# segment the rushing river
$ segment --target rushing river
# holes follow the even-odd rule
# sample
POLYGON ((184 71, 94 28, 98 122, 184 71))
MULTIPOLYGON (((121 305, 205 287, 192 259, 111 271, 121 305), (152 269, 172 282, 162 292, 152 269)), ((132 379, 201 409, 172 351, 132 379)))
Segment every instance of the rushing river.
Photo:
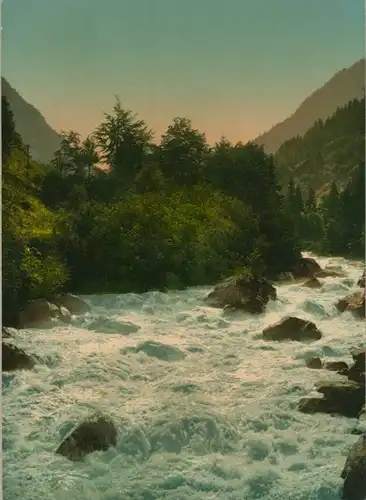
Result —
POLYGON ((342 266, 348 278, 327 278, 321 290, 311 290, 296 284, 277 286, 279 301, 270 303, 265 314, 260 316, 229 316, 221 311, 204 306, 201 301, 210 289, 198 288, 180 292, 93 296, 84 298, 92 305, 92 313, 74 318, 72 325, 46 330, 21 330, 15 334, 15 343, 30 353, 38 354, 43 361, 32 370, 3 375, 3 490, 5 500, 253 500, 335 500, 339 498, 340 475, 349 447, 357 439, 350 431, 360 425, 356 420, 326 415, 304 415, 296 410, 299 399, 314 394, 313 384, 320 379, 340 378, 335 372, 306 369, 304 359, 309 356, 320 356, 324 359, 351 361, 350 349, 365 346, 364 322, 354 319, 349 313, 338 314, 334 306, 336 300, 353 291, 362 272, 362 264, 339 259, 316 258, 320 264, 342 266), (98 408, 114 419, 119 432, 118 447, 88 455, 83 462, 72 462, 54 453, 63 436, 84 417, 98 408), (314 321, 323 334, 322 340, 309 344, 292 342, 276 343, 261 340, 262 329, 289 314, 314 321))

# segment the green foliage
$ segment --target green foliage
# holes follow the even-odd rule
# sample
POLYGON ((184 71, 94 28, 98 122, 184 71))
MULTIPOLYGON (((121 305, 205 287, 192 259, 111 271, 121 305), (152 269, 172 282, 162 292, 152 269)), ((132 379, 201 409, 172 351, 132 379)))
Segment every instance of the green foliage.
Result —
POLYGON ((298 185, 294 191, 289 191, 287 197, 287 204, 298 235, 304 248, 310 249, 325 254, 340 255, 360 258, 364 258, 364 241, 365 221, 364 217, 365 197, 365 166, 363 161, 354 171, 348 183, 340 190, 333 181, 330 191, 316 202, 311 191, 309 195, 307 203, 292 204, 293 192, 298 192, 298 185))
POLYGON ((20 268, 27 277, 30 299, 42 297, 46 298, 51 296, 60 290, 68 280, 68 273, 61 261, 60 257, 56 255, 47 255, 43 257, 40 252, 33 248, 26 247, 20 264, 20 268))
POLYGON ((317 121, 302 139, 298 137, 284 143, 276 155, 276 161, 283 178, 288 179, 288 187, 286 195, 286 204, 288 215, 292 222, 295 232, 303 247, 320 253, 364 258, 364 244, 365 180, 364 159, 365 123, 364 119, 365 103, 364 99, 351 101, 347 106, 339 109, 334 115, 324 122, 317 121))
MULTIPOLYGON (((44 167, 30 160, 26 149, 15 130, 13 120, 7 119, 2 123, 3 131, 3 147, 6 153, 3 157, 2 186, 2 290, 3 324, 16 326, 18 312, 30 298, 45 297, 60 289, 66 284, 68 277, 67 269, 55 252, 53 239, 57 220, 57 215, 44 205, 39 198, 40 186, 45 174, 44 167), (46 255, 40 254, 36 248, 29 250, 30 242, 37 242, 38 247, 46 250, 46 255)), ((4 111, 9 113, 9 108, 7 104, 4 111)))
POLYGON ((101 161, 109 166, 114 179, 123 189, 127 190, 142 167, 146 157, 151 151, 152 146, 151 141, 153 136, 152 132, 147 126, 144 121, 138 119, 130 110, 126 110, 122 108, 120 100, 117 97, 113 110, 113 114, 106 113, 104 121, 99 125, 93 135, 95 142, 101 153, 101 161))

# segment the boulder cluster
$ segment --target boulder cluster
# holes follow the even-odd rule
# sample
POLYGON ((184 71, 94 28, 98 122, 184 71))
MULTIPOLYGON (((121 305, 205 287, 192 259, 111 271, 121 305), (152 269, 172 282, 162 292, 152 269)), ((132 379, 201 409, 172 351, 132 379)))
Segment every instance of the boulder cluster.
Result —
MULTIPOLYGON (((353 363, 349 368, 347 363, 341 361, 325 363, 324 368, 334 371, 346 378, 336 381, 318 382, 315 387, 318 393, 324 396, 321 398, 305 398, 300 401, 299 406, 299 410, 305 413, 324 413, 341 415, 346 417, 355 418, 359 417, 365 404, 365 360, 366 349, 359 349, 351 352, 353 363)), ((319 358, 312 358, 306 362, 310 368, 321 368, 324 366, 319 358)))
MULTIPOLYGON (((324 413, 359 419, 366 416, 365 397, 365 348, 352 351, 353 364, 349 366, 345 361, 329 361, 324 363, 319 357, 306 359, 306 367, 313 369, 324 369, 335 372, 344 378, 337 381, 320 381, 314 386, 320 397, 303 398, 299 403, 298 410, 306 414, 324 413)), ((222 308, 226 311, 240 311, 257 314, 264 313, 269 301, 277 299, 277 291, 273 282, 263 279, 250 278, 243 276, 234 276, 220 283, 205 299, 206 305, 222 308)), ((352 448, 341 476, 344 480, 342 500, 366 500, 366 432, 359 439, 352 448)), ((269 326, 262 331, 262 338, 266 341, 289 341, 306 342, 317 341, 322 337, 322 333, 313 322, 291 316, 283 318, 275 324, 269 326)), ((320 279, 330 277, 346 277, 341 269, 328 267, 324 269, 312 258, 302 257, 291 272, 280 277, 279 282, 301 282, 302 286, 313 289, 319 289, 324 285, 320 279)), ((357 291, 339 300, 335 306, 339 313, 349 312, 359 319, 365 319, 365 270, 356 285, 364 289, 357 291)))
MULTIPOLYGON (((49 328, 59 323, 69 324, 73 315, 84 314, 90 310, 90 306, 80 298, 71 294, 65 294, 54 297, 52 301, 48 301, 44 299, 33 300, 27 304, 24 310, 20 312, 19 317, 18 326, 23 329, 42 328, 49 328)), ((2 368, 3 372, 9 372, 17 370, 32 369, 36 363, 36 358, 17 346, 13 342, 13 336, 9 328, 2 327, 2 368)))

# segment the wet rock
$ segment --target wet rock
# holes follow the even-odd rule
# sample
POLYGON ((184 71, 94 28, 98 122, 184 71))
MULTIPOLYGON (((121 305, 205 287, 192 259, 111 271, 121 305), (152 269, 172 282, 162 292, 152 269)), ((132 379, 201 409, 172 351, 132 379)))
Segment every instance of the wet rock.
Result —
POLYGON ((337 268, 329 266, 324 269, 321 267, 315 259, 308 257, 302 257, 294 267, 293 270, 293 275, 297 278, 312 278, 341 277, 346 277, 345 273, 338 267, 337 268))
POLYGON ((365 271, 364 271, 360 279, 358 280, 357 285, 362 288, 365 288, 365 271))
POLYGON ((321 369, 322 367, 322 362, 320 358, 318 357, 312 357, 314 358, 310 358, 305 361, 307 367, 313 369, 321 369))
POLYGON ((337 310, 342 313, 343 312, 348 311, 352 312, 355 316, 365 318, 365 291, 358 291, 339 300, 336 305, 337 310))
POLYGON ((365 500, 366 496, 366 433, 364 433, 351 448, 348 455, 344 468, 341 474, 341 477, 344 481, 341 496, 342 500, 365 500))
POLYGON ((366 353, 366 349, 364 348, 362 349, 358 349, 351 352, 354 362, 352 366, 348 370, 347 375, 348 379, 364 385, 365 385, 365 373, 366 353))
POLYGON ((67 309, 73 315, 81 315, 86 313, 90 311, 91 307, 83 300, 79 297, 73 294, 67 293, 68 294, 59 295, 54 298, 53 301, 58 307, 63 307, 67 309))
POLYGON ((228 306, 232 309, 238 309, 252 313, 258 313, 263 312, 270 299, 275 300, 277 297, 276 288, 270 282, 265 279, 260 279, 250 278, 243 276, 235 276, 229 278, 218 284, 212 292, 205 298, 205 302, 211 307, 224 308, 228 306))
POLYGON ((59 309, 59 319, 65 323, 70 324, 71 322, 71 314, 69 310, 62 306, 59 309))
POLYGON ((303 286, 308 288, 317 289, 321 288, 322 287, 322 283, 316 278, 312 278, 304 283, 303 286))
POLYGON ((95 451, 106 451, 112 446, 116 446, 117 440, 117 430, 114 423, 110 418, 98 413, 86 419, 74 428, 66 437, 55 452, 62 455, 71 460, 80 460, 86 455, 95 451))
POLYGON ((353 350, 351 354, 355 363, 349 369, 346 363, 337 361, 333 362, 329 362, 324 366, 328 369, 335 370, 342 375, 347 375, 348 380, 325 382, 318 382, 315 386, 316 390, 324 396, 323 398, 305 398, 300 401, 298 409, 305 413, 320 413, 336 414, 351 418, 361 418, 365 402, 365 366, 366 348, 353 350))
POLYGON ((334 371, 339 373, 341 374, 345 374, 345 376, 348 372, 348 364, 342 361, 331 361, 326 363, 325 362, 324 368, 330 371, 334 371))
POLYGON ((54 326, 52 320, 60 316, 60 311, 58 307, 44 299, 37 299, 28 303, 23 311, 19 314, 19 324, 20 328, 45 328, 54 326))
POLYGON ((358 366, 364 366, 366 362, 366 348, 359 348, 357 349, 353 349, 351 352, 351 354, 355 364, 358 366))
POLYGON ((347 376, 348 380, 357 382, 358 383, 365 385, 365 366, 361 367, 359 367, 354 365, 349 368, 347 372, 347 376))
MULTIPOLYGON (((338 414, 339 405, 340 404, 336 405, 330 402, 323 398, 312 398, 302 398, 298 405, 298 410, 303 413, 307 414, 324 413, 333 414, 338 414)), ((340 414, 343 415, 343 413, 340 414)))
POLYGON ((67 323, 71 323, 71 316, 69 311, 64 307, 60 307, 44 299, 37 299, 28 303, 23 311, 19 314, 19 328, 50 328, 54 326, 56 320, 58 320, 67 323))
POLYGON ((313 341, 318 340, 322 337, 321 333, 313 322, 293 317, 285 317, 277 323, 263 330, 263 340, 281 341, 285 340, 298 341, 313 341))
POLYGON ((2 371, 6 372, 18 370, 27 370, 31 369, 36 365, 35 360, 22 349, 10 343, 4 342, 2 344, 2 371))
POLYGON ((315 259, 308 257, 301 257, 293 269, 292 272, 295 278, 312 278, 318 273, 323 270, 322 269, 315 259))
POLYGON ((362 385, 352 381, 333 381, 329 382, 320 382, 315 385, 316 390, 324 396, 323 398, 305 398, 300 401, 298 409, 305 413, 320 413, 336 414, 351 418, 357 418, 364 404, 364 388, 362 385))

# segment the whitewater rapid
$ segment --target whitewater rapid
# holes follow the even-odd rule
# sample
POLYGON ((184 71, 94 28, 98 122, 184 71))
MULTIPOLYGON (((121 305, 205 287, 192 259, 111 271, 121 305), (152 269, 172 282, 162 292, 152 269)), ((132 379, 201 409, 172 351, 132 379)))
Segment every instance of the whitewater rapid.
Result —
POLYGON ((309 356, 351 362, 350 349, 365 346, 364 322, 353 318, 349 313, 339 314, 333 306, 338 299, 357 289, 356 283, 362 273, 362 264, 338 258, 316 258, 320 264, 342 266, 348 278, 327 278, 322 289, 314 290, 295 284, 277 286, 279 301, 269 303, 266 314, 260 316, 232 315, 204 306, 201 300, 211 289, 198 288, 177 292, 95 296, 84 298, 93 308, 86 316, 73 318, 72 324, 47 330, 19 330, 14 335, 16 344, 41 359, 34 370, 3 374, 3 491, 5 500, 253 500, 335 500, 339 498, 340 476, 349 448, 358 438, 350 432, 362 424, 353 419, 323 415, 306 415, 297 411, 296 406, 302 397, 313 395, 315 381, 341 378, 333 372, 307 369, 304 360, 309 356), (119 431, 118 447, 88 455, 83 462, 72 462, 54 453, 62 438, 73 426, 96 409, 112 417, 119 431), (260 338, 262 329, 289 314, 314 321, 323 334, 323 339, 310 344, 265 342, 260 338))

